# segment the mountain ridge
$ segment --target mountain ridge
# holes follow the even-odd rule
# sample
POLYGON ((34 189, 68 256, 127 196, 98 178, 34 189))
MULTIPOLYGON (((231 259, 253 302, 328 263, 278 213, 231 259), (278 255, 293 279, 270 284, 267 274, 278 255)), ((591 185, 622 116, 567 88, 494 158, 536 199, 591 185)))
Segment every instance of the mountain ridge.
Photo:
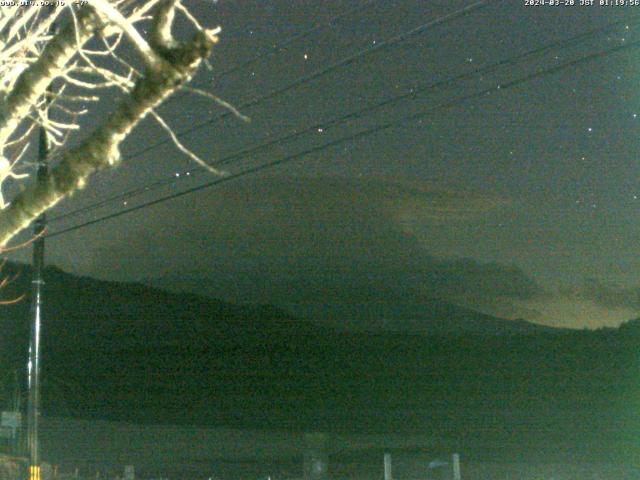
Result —
MULTIPOLYGON (((124 284, 74 276, 52 267, 45 269, 45 297, 42 329, 43 415, 112 420, 151 424, 202 425, 299 431, 416 432, 428 430, 446 439, 464 438, 478 447, 489 442, 509 448, 527 442, 533 449, 561 447, 566 431, 578 438, 585 455, 590 454, 589 446, 607 440, 611 450, 623 452, 635 445, 638 418, 628 399, 638 397, 637 320, 620 329, 596 331, 567 330, 516 335, 412 335, 393 332, 366 332, 342 331, 300 320, 274 307, 245 307, 189 295, 168 293, 140 284, 124 284), (550 440, 548 432, 559 432, 550 440), (585 432, 584 424, 595 428, 585 432)), ((29 301, 0 308, 0 372, 25 371, 29 326, 29 301)), ((7 299, 29 290, 28 268, 23 267, 21 276, 4 291, 7 299)), ((6 387, 0 393, 4 401, 10 399, 6 387)), ((11 275, 17 267, 6 267, 5 273, 11 275)))
MULTIPOLYGON (((396 305, 379 301, 371 304, 342 304, 320 303, 312 304, 276 303, 274 307, 282 310, 299 319, 313 322, 318 325, 340 331, 367 333, 392 333, 416 335, 434 335, 438 336, 474 334, 482 335, 503 334, 518 335, 569 331, 573 329, 548 326, 521 319, 511 320, 497 317, 449 302, 436 299, 426 299, 420 303, 396 305)), ((206 298, 215 298, 214 289, 208 286, 212 282, 204 277, 193 277, 182 279, 175 277, 146 279, 142 283, 165 291, 194 293, 206 298)))

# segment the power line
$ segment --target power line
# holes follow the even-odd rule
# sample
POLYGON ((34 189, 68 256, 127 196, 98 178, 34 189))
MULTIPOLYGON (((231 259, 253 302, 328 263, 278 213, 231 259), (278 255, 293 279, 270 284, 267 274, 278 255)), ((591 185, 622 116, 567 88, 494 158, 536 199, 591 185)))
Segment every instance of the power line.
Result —
MULTIPOLYGON (((385 49, 407 40, 414 36, 422 33, 429 28, 449 22, 477 10, 487 6, 492 2, 496 2, 501 0, 480 0, 468 6, 459 9, 451 13, 443 15, 403 33, 397 35, 387 40, 382 41, 369 48, 360 51, 334 63, 327 67, 302 77, 283 87, 277 88, 268 93, 236 106, 237 111, 246 109, 283 94, 300 86, 320 78, 371 54, 385 49)), ((197 124, 178 133, 177 137, 182 137, 233 115, 232 112, 227 111, 217 116, 197 124)), ((126 160, 137 157, 164 144, 170 143, 172 139, 166 138, 125 157, 126 160)))
POLYGON ((388 129, 409 121, 417 119, 437 110, 445 109, 472 99, 481 98, 492 92, 500 92, 550 74, 556 73, 567 68, 589 62, 615 53, 640 47, 640 41, 638 41, 587 55, 571 61, 532 73, 518 79, 508 82, 442 103, 436 106, 399 119, 376 126, 291 155, 247 169, 183 191, 161 197, 130 208, 88 221, 47 235, 47 237, 53 237, 111 219, 167 201, 187 195, 231 181, 241 177, 259 172, 323 150, 328 148, 359 139, 388 129))
MULTIPOLYGON (((507 65, 514 65, 532 57, 538 56, 552 50, 571 46, 597 34, 601 34, 628 23, 628 20, 615 22, 571 37, 553 42, 517 55, 435 83, 415 88, 408 92, 388 98, 350 113, 322 122, 310 126, 300 131, 295 130, 288 135, 240 150, 217 161, 212 164, 218 166, 230 163, 234 160, 245 157, 250 154, 316 131, 320 129, 327 129, 363 115, 406 99, 419 96, 430 90, 479 75, 485 75, 507 65)), ((102 207, 112 202, 131 198, 175 182, 176 178, 183 179, 201 170, 195 168, 178 173, 179 177, 164 179, 115 195, 88 206, 80 208, 53 218, 49 222, 54 222, 102 207)))
MULTIPOLYGON (((214 79, 214 85, 219 79, 238 71, 245 67, 263 60, 278 53, 287 46, 291 44, 295 41, 301 40, 315 33, 334 26, 335 23, 344 18, 352 15, 368 7, 377 0, 367 0, 360 5, 337 14, 322 22, 318 22, 308 29, 304 31, 296 33, 282 41, 271 46, 264 48, 256 55, 225 70, 217 75, 214 79)), ((185 97, 189 93, 182 93, 172 97, 167 100, 168 102, 185 97)), ((200 85, 201 88, 209 85, 200 85)))
POLYGON ((321 23, 317 23, 308 30, 295 34, 279 43, 267 48, 263 49, 261 53, 222 72, 219 77, 226 76, 276 53, 280 52, 284 48, 295 41, 300 40, 326 28, 331 27, 339 20, 352 15, 370 6, 376 0, 366 0, 363 4, 335 15, 330 18, 326 21, 321 23))
MULTIPOLYGON (((374 46, 347 57, 322 70, 317 71, 286 86, 238 106, 238 109, 248 108, 291 89, 320 77, 346 65, 350 64, 371 53, 387 48, 410 38, 433 26, 439 25, 458 18, 498 0, 482 0, 457 10, 451 13, 443 15, 389 39, 378 43, 374 46)), ((177 137, 181 137, 205 127, 232 114, 231 112, 227 112, 195 125, 178 133, 177 137)), ((132 154, 125 156, 125 161, 138 157, 147 152, 172 141, 168 138, 159 141, 132 154)), ((70 213, 51 219, 55 221, 74 214, 70 213)))

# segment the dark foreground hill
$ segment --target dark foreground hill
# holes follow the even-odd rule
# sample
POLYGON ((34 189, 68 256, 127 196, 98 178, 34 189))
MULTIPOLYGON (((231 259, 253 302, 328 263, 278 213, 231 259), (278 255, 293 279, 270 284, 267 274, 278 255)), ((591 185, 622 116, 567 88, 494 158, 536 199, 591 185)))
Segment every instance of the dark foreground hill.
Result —
MULTIPOLYGON (((140 285, 115 283, 71 276, 56 269, 48 269, 43 332, 44 415, 109 419, 148 423, 197 424, 271 429, 423 433, 464 451, 514 452, 546 457, 566 453, 592 460, 603 457, 625 461, 640 452, 639 321, 631 322, 617 330, 542 332, 518 335, 481 335, 415 336, 386 333, 340 332, 297 320, 276 308, 238 306, 190 295, 171 294, 140 285)), ((28 302, 0 308, 0 363, 3 373, 25 366, 28 302)), ((28 289, 28 277, 25 272, 12 287, 16 293, 28 289)))

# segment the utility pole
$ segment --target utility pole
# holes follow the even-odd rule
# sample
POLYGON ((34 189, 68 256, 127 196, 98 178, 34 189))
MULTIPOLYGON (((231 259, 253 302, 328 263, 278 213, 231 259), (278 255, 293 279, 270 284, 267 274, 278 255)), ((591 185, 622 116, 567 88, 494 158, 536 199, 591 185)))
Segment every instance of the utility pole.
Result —
MULTIPOLYGON (((43 276, 45 244, 46 215, 43 213, 35 220, 33 233, 34 237, 32 259, 31 322, 28 367, 27 441, 29 460, 28 480, 41 480, 39 441, 40 390, 41 356, 40 347, 42 311, 42 291, 44 283, 43 276)), ((38 159, 36 177, 36 182, 45 182, 49 173, 48 156, 50 148, 50 142, 49 135, 44 125, 41 125, 39 130, 38 147, 38 159)), ((50 84, 45 94, 42 116, 43 121, 48 120, 49 108, 52 97, 50 84)), ((50 28, 50 33, 54 35, 57 31, 57 25, 54 21, 50 28)), ((49 7, 49 14, 53 13, 56 8, 52 3, 49 7)))
POLYGON ((13 385, 14 391, 12 410, 17 415, 19 419, 16 426, 12 448, 12 453, 17 456, 21 454, 24 450, 23 444, 24 432, 23 420, 20 417, 22 411, 21 390, 21 383, 19 374, 16 368, 13 373, 13 377, 14 381, 13 385))
MULTIPOLYGON (((42 300, 43 274, 45 243, 44 234, 46 226, 46 216, 44 212, 35 222, 33 231, 34 237, 32 260, 31 316, 31 323, 28 368, 28 396, 27 419, 27 445, 29 457, 29 465, 28 480, 41 480, 38 431, 40 411, 40 382, 41 360, 40 343, 41 335, 42 300)), ((38 164, 36 176, 36 182, 45 181, 48 174, 49 137, 45 127, 41 126, 39 131, 38 148, 38 164)), ((47 91, 43 116, 47 118, 51 92, 47 91)))

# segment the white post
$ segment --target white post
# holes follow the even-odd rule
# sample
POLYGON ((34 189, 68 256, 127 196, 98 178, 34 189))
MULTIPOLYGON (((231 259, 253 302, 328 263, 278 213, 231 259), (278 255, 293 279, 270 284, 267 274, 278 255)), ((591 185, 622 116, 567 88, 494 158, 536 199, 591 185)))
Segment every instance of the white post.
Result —
POLYGON ((454 453, 453 456, 452 462, 453 468, 453 480, 461 480, 460 461, 460 457, 458 453, 454 453))
POLYGON ((303 476, 304 480, 326 480, 328 477, 328 455, 326 451, 327 435, 322 433, 307 433, 305 436, 305 444, 303 476))
POLYGON ((124 470, 124 480, 135 480, 135 469, 133 465, 125 465, 124 470))
POLYGON ((384 480, 392 480, 392 463, 391 454, 385 452, 384 457, 384 480))

